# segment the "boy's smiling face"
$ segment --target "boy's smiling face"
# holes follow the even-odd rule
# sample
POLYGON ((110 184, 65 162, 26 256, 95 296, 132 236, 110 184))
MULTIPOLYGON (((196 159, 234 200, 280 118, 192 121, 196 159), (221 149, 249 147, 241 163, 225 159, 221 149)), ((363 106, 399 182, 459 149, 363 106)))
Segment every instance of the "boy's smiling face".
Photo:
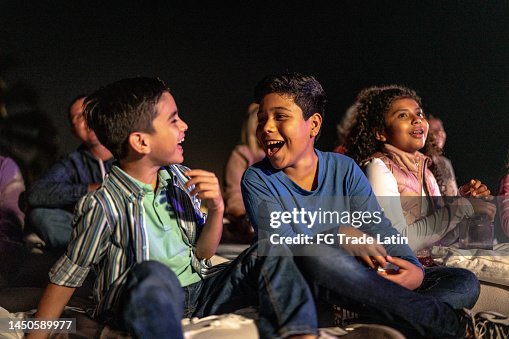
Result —
POLYGON ((260 103, 260 108, 258 114, 258 123, 256 134, 259 141, 272 166, 277 169, 285 169, 291 167, 297 167, 302 162, 314 156, 314 140, 319 131, 321 122, 321 116, 316 113, 310 117, 307 121, 304 118, 302 109, 295 103, 292 97, 284 94, 270 93, 265 96, 260 103))
POLYGON ((184 140, 185 132, 188 128, 187 124, 179 117, 178 110, 174 99, 170 93, 164 91, 155 107, 157 115, 152 122, 154 131, 151 133, 147 133, 147 141, 150 148, 149 156, 154 164, 161 166, 170 164, 183 163, 183 149, 181 144, 184 140))

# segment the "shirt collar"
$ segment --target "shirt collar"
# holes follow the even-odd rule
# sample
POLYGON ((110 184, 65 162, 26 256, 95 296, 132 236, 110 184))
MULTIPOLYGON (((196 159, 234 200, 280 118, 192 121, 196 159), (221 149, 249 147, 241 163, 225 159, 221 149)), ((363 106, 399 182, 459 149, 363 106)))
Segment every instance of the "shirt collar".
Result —
MULTIPOLYGON (((134 178, 121 169, 118 165, 113 165, 111 171, 112 177, 115 183, 129 198, 134 199, 140 196, 144 196, 147 192, 153 191, 151 184, 146 184, 134 178)), ((167 188, 169 182, 171 182, 172 178, 171 174, 161 168, 158 172, 158 179, 160 189, 167 188)))

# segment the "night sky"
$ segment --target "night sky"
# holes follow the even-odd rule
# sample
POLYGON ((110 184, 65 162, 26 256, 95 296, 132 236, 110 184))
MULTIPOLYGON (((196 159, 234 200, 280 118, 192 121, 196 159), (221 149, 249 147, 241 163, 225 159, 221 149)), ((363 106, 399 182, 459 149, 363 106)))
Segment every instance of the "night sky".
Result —
POLYGON ((0 53, 14 57, 18 64, 2 76, 8 85, 22 81, 34 86, 39 96, 41 109, 51 116, 59 131, 62 155, 78 146, 68 130, 66 108, 70 99, 81 93, 88 93, 117 79, 141 75, 160 77, 170 86, 183 118, 190 126, 184 145, 187 166, 212 170, 220 176, 229 153, 238 140, 241 121, 252 98, 252 88, 266 74, 290 71, 313 74, 320 80, 329 97, 323 132, 317 146, 323 150, 332 150, 336 137, 336 124, 362 87, 384 84, 401 84, 415 89, 422 98, 424 110, 443 119, 448 136, 445 154, 452 160, 460 184, 474 176, 486 181, 494 191, 509 145, 509 1, 347 1, 327 2, 231 1, 159 1, 114 2, 106 1, 26 2, 3 0, 0 4, 0 53))

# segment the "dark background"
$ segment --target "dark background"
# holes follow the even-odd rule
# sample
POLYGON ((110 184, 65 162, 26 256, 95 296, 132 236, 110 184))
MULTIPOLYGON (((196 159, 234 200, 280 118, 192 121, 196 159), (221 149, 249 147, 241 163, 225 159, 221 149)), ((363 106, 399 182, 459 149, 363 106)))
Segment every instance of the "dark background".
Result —
POLYGON ((252 87, 266 74, 285 71, 296 71, 316 75, 328 94, 329 100, 324 129, 317 148, 331 151, 336 139, 336 125, 358 91, 367 86, 394 83, 410 86, 422 96, 425 111, 441 117, 448 134, 446 154, 453 162, 460 185, 471 177, 481 178, 495 191, 509 144, 509 1, 343 1, 331 2, 309 1, 304 3, 271 1, 158 1, 114 2, 104 1, 28 2, 5 0, 0 2, 0 54, 16 60, 11 67, 0 69, 7 85, 23 82, 30 84, 37 92, 40 108, 50 116, 58 131, 61 155, 73 150, 78 144, 71 136, 66 118, 66 108, 71 98, 80 93, 88 93, 103 85, 122 78, 141 75, 160 77, 171 87, 183 118, 190 126, 184 146, 187 166, 209 169, 220 176, 229 153, 238 140, 241 121, 252 98, 252 87))

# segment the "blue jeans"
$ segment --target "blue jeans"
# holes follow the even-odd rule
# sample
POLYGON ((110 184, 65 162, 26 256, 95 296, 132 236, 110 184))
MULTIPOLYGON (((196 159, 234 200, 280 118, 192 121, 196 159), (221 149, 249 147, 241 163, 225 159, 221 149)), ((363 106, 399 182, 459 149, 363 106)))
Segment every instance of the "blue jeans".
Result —
POLYGON ((64 249, 68 246, 70 240, 72 229, 73 214, 66 211, 66 210, 55 208, 35 208, 27 215, 27 224, 33 227, 46 243, 46 246, 53 248, 64 249))
POLYGON ((317 334, 316 312, 312 294, 292 259, 290 250, 283 246, 271 249, 270 256, 257 256, 258 247, 265 244, 254 244, 243 252, 221 272, 209 278, 182 288, 173 272, 160 263, 150 261, 139 264, 129 273, 124 294, 120 299, 121 326, 140 338, 157 338, 166 337, 170 334, 175 338, 182 338, 180 321, 182 317, 204 317, 210 315, 228 313, 250 306, 256 306, 259 311, 259 319, 257 324, 261 338, 283 338, 293 334, 317 334))
POLYGON ((339 248, 328 246, 307 246, 299 248, 300 255, 309 250, 312 256, 296 256, 295 260, 318 300, 340 306, 360 314, 360 321, 377 323, 387 325, 399 330, 409 338, 424 337, 463 337, 466 329, 466 321, 457 310, 463 307, 473 307, 479 294, 479 283, 475 275, 466 270, 450 268, 434 268, 426 269, 425 278, 422 285, 414 291, 409 290, 380 276, 373 270, 362 264, 339 248))

